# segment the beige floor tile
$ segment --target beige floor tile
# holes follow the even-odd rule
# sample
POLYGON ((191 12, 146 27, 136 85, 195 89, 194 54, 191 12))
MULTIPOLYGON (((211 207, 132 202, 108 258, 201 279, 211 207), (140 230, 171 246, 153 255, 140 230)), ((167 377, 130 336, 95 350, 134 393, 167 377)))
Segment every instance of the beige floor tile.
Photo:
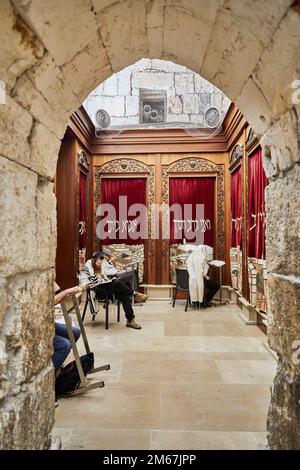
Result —
MULTIPOLYGON (((270 393, 269 388, 276 363, 263 344, 266 338, 257 327, 245 325, 239 315, 239 307, 233 305, 207 309, 184 311, 184 302, 178 302, 173 310, 170 302, 153 302, 135 308, 137 321, 144 327, 139 331, 126 328, 124 314, 121 312, 121 322, 117 323, 114 315, 110 315, 110 326, 108 330, 104 330, 104 315, 102 311, 93 323, 88 313, 85 324, 91 350, 95 353, 95 366, 109 363, 112 370, 99 373, 94 377, 105 381, 105 388, 94 390, 84 395, 60 400, 56 413, 55 434, 61 436, 64 449, 71 449, 263 449, 266 445, 266 420, 270 393)), ((81 340, 78 344, 81 355, 85 352, 81 340)))
POLYGON ((111 383, 100 389, 96 389, 84 395, 71 397, 60 400, 60 405, 56 411, 56 426, 61 427, 68 425, 68 427, 85 428, 89 425, 90 427, 128 429, 132 428, 149 429, 153 427, 161 428, 161 406, 159 384, 149 384, 111 383))
POLYGON ((214 360, 202 358, 198 353, 193 359, 190 352, 186 357, 186 352, 176 353, 176 359, 172 353, 167 353, 163 355, 156 353, 140 353, 137 355, 133 353, 125 353, 124 358, 124 362, 120 378, 121 381, 138 382, 172 382, 176 383, 181 382, 193 382, 218 383, 222 382, 221 376, 214 360))
MULTIPOLYGON (((64 430, 62 430, 60 434, 62 438, 63 446, 62 445, 63 450, 124 450, 141 450, 149 448, 150 438, 150 430, 132 429, 112 429, 90 428, 73 429, 70 440, 64 440, 64 430)), ((55 433, 59 436, 60 429, 58 428, 55 433)))
POLYGON ((213 386, 209 384, 195 385, 197 384, 166 384, 162 383, 162 429, 171 429, 200 430, 235 431, 265 431, 268 405, 270 397, 270 393, 269 386, 261 385, 235 385, 219 384, 213 386))
POLYGON ((272 383, 276 370, 276 363, 274 362, 258 360, 220 360, 216 361, 224 383, 229 384, 268 384, 272 383))
POLYGON ((150 449, 155 450, 170 450, 174 449, 179 450, 255 450, 260 450, 264 449, 263 442, 264 442, 266 433, 238 432, 204 431, 185 431, 153 430, 151 433, 151 440, 150 449))

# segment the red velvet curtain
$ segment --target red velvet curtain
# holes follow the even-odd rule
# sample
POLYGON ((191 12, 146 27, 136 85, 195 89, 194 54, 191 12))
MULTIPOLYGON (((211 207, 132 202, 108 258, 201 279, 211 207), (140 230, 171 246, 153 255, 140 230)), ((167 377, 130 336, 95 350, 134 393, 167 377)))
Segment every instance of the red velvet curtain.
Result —
POLYGON ((267 179, 263 168, 262 159, 262 152, 260 148, 254 155, 249 158, 249 192, 248 215, 249 232, 248 237, 249 244, 248 245, 248 257, 255 257, 261 259, 265 259, 265 199, 264 194, 267 183, 267 179))
POLYGON ((214 217, 215 195, 215 178, 209 177, 171 177, 169 181, 169 203, 171 207, 174 204, 179 204, 182 211, 182 220, 185 220, 185 225, 182 227, 188 228, 187 223, 191 218, 194 222, 197 218, 198 222, 197 226, 193 221, 192 230, 196 235, 192 239, 188 239, 185 231, 183 228, 180 239, 176 237, 176 233, 174 220, 178 217, 171 210, 170 219, 170 243, 182 243, 185 237, 187 243, 197 243, 196 232, 197 228, 204 236, 203 243, 210 246, 214 246, 214 217), (203 222, 196 216, 196 204, 204 204, 203 222), (191 204, 191 214, 184 216, 184 204, 191 204))
POLYGON ((80 225, 79 230, 79 249, 82 249, 86 247, 86 185, 87 177, 84 173, 80 172, 79 187, 79 208, 80 212, 79 217, 79 221, 80 225))
MULTIPOLYGON (((101 185, 101 204, 110 204, 115 208, 116 214, 116 230, 112 230, 106 237, 102 239, 102 244, 124 243, 130 245, 143 243, 143 239, 148 238, 146 237, 140 236, 134 239, 130 235, 131 230, 136 233, 142 230, 139 222, 134 229, 130 228, 129 221, 133 221, 139 217, 140 213, 138 212, 134 215, 128 215, 128 210, 132 204, 142 204, 146 207, 146 178, 103 178, 101 185), (127 196, 127 212, 123 214, 120 214, 119 207, 119 196, 127 196)), ((104 228, 105 232, 109 231, 107 222, 104 228)), ((143 222, 146 226, 147 231, 148 229, 147 220, 143 222)))
POLYGON ((242 234, 242 189, 241 170, 240 166, 231 176, 231 247, 241 246, 242 234))

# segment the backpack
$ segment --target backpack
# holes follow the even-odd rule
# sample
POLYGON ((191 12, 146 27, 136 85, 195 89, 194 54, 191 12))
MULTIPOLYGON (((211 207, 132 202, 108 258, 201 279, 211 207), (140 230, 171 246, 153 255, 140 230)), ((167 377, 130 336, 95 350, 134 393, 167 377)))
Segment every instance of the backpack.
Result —
MULTIPOLYGON (((56 399, 63 397, 67 397, 71 395, 78 388, 80 384, 80 378, 76 364, 75 360, 63 367, 55 382, 55 393, 56 399)), ((94 364, 94 354, 91 352, 80 357, 82 368, 85 376, 93 368, 94 364)))

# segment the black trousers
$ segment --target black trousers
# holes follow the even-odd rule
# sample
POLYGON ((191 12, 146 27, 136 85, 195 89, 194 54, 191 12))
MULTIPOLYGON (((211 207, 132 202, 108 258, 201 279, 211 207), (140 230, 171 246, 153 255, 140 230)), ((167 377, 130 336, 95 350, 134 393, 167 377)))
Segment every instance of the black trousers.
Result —
POLYGON ((214 296, 220 288, 220 285, 216 282, 209 279, 205 279, 204 277, 204 292, 203 305, 205 306, 214 296))
POLYGON ((131 298, 133 294, 133 290, 120 279, 115 279, 110 283, 101 285, 96 288, 96 297, 100 300, 105 299, 105 294, 103 293, 103 289, 107 294, 108 298, 112 300, 113 296, 117 299, 121 301, 127 320, 131 321, 135 317, 134 312, 132 306, 132 302, 131 298))
POLYGON ((132 275, 132 271, 129 271, 124 273, 118 274, 117 272, 116 277, 124 282, 127 286, 131 288, 132 286, 132 276, 133 278, 133 287, 134 291, 137 291, 139 286, 138 274, 137 270, 134 270, 134 272, 132 275))

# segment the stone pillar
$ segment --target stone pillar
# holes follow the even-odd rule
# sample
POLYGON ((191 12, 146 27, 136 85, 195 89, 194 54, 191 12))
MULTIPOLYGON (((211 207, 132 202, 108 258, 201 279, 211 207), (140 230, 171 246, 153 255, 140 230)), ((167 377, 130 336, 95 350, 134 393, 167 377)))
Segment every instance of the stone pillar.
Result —
POLYGON ((267 422, 269 446, 273 449, 300 449, 300 293, 300 262, 299 258, 300 248, 300 187, 299 142, 296 113, 292 110, 286 113, 270 130, 262 140, 264 155, 264 165, 270 181, 266 191, 267 231, 266 230, 268 275, 267 288, 268 310, 268 339, 270 347, 278 354, 278 368, 271 391, 271 401, 267 422))
POLYGON ((0 155, 0 189, 1 197, 0 214, 1 222, 0 293, 1 298, 0 317, 0 449, 44 449, 49 447, 51 430, 54 422, 54 377, 51 359, 54 328, 53 303, 53 294, 55 242, 56 227, 55 222, 55 198, 53 192, 53 184, 41 178, 34 172, 0 155))
POLYGON ((5 103, 0 106, 0 225, 1 229, 0 242, 0 433, 0 449, 47 449, 51 442, 51 432, 54 422, 54 375, 52 363, 54 325, 53 304, 53 290, 56 241, 56 201, 53 189, 53 181, 60 142, 44 125, 34 119, 30 113, 10 97, 8 86, 5 103))

